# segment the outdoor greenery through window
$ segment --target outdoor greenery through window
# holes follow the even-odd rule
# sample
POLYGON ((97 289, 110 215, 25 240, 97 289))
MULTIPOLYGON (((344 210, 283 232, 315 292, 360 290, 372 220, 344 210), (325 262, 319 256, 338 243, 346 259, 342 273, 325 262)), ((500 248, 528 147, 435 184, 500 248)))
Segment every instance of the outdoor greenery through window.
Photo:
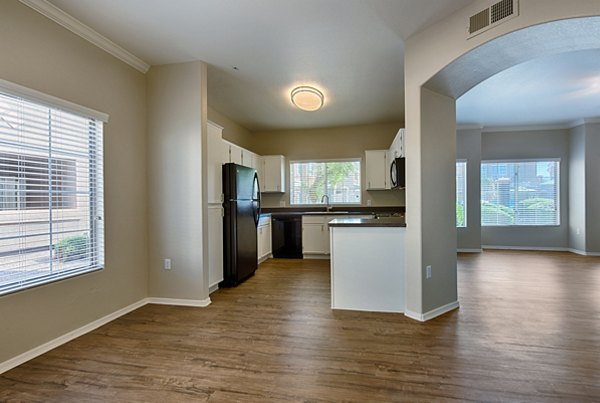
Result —
POLYGON ((466 165, 467 165, 466 161, 457 161, 456 164, 456 227, 466 227, 466 165))
POLYGON ((298 205, 321 204, 324 194, 328 196, 330 204, 361 204, 361 183, 360 160, 306 162, 290 162, 290 179, 291 187, 290 204, 298 205))
POLYGON ((103 121, 69 112, 44 101, 34 101, 5 89, 7 81, 0 83, 0 294, 11 292, 101 268, 104 264, 102 172, 102 133, 103 121))
POLYGON ((481 167, 481 224, 485 226, 498 226, 521 225, 537 226, 544 225, 560 225, 559 191, 560 187, 559 173, 560 160, 541 160, 535 161, 482 162, 481 167))

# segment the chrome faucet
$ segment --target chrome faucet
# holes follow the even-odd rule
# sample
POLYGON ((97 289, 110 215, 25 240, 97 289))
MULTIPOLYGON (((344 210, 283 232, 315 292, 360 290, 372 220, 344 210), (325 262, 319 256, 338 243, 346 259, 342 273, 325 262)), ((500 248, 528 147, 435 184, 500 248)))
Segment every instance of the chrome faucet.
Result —
POLYGON ((321 203, 324 203, 325 198, 327 199, 326 210, 328 212, 329 212, 331 208, 330 203, 329 196, 326 194, 324 194, 321 199, 321 203))

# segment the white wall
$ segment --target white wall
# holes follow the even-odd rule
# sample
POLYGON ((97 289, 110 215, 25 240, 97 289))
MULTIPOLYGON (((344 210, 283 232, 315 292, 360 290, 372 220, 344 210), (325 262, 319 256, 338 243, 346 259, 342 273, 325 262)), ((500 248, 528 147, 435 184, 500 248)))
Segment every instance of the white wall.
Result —
POLYGON ((207 256, 202 252, 206 245, 206 218, 207 213, 206 186, 202 173, 205 169, 206 137, 206 64, 201 61, 152 67, 148 74, 148 139, 149 251, 149 296, 202 301, 208 298, 208 275, 205 269, 207 256), (166 257, 172 259, 172 270, 163 270, 163 261, 166 257))

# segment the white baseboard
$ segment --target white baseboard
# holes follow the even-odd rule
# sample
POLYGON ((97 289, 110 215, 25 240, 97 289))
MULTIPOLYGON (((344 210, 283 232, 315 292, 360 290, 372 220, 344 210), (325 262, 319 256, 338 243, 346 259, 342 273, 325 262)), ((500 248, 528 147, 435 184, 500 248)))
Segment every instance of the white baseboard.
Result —
POLYGON ((146 302, 150 304, 171 305, 180 306, 203 307, 207 307, 211 302, 210 297, 202 300, 182 299, 167 298, 149 297, 146 302))
POLYGON ((0 363, 0 374, 1 374, 43 354, 68 342, 88 333, 110 322, 147 304, 154 304, 201 307, 207 307, 211 302, 210 298, 198 300, 162 298, 149 297, 125 307, 81 327, 56 338, 6 361, 0 363))
POLYGON ((52 340, 30 350, 4 362, 0 363, 0 374, 1 374, 26 362, 81 336, 102 326, 118 318, 147 304, 146 298, 114 312, 79 328, 69 332, 52 340))
POLYGON ((330 260, 330 254, 303 254, 303 259, 311 259, 326 260, 330 260))
POLYGON ((271 258, 273 258, 273 256, 274 255, 271 254, 267 255, 263 257, 258 260, 258 264, 259 264, 271 258))
POLYGON ((459 253, 481 253, 482 251, 482 249, 480 248, 477 249, 477 248, 472 249, 468 248, 458 248, 457 251, 459 253))
POLYGON ((457 301, 452 302, 422 314, 409 310, 405 310, 405 316, 418 321, 425 322, 450 311, 459 308, 459 302, 457 301))
POLYGON ((512 246, 490 245, 482 245, 482 249, 503 250, 512 250, 535 251, 559 251, 561 252, 570 251, 569 248, 557 247, 546 247, 524 246, 512 246))
POLYGON ((580 255, 593 257, 594 256, 600 256, 600 253, 598 252, 592 252, 582 251, 577 249, 571 248, 569 248, 568 251, 572 253, 574 253, 580 255))

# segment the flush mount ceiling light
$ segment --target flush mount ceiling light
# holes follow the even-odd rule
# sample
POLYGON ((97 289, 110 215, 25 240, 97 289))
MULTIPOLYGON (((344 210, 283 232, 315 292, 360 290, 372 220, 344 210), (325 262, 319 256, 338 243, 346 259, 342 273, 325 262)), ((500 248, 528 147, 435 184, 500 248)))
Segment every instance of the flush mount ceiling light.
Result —
POLYGON ((322 92, 317 89, 313 87, 307 86, 300 86, 295 88, 291 92, 291 100, 294 105, 300 109, 306 111, 316 111, 320 109, 323 105, 324 101, 324 96, 322 92))

